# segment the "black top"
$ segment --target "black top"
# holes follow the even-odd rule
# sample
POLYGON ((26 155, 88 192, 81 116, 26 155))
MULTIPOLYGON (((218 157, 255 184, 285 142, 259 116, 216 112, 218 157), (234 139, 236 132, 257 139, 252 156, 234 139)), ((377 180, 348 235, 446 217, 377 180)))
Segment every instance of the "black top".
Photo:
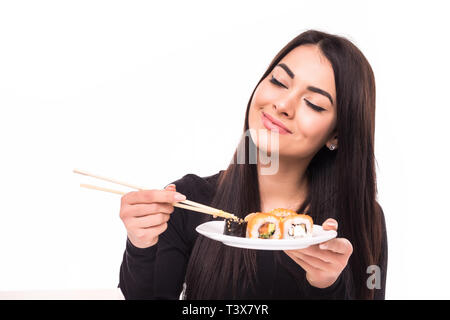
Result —
MULTIPOLYGON (((159 237, 159 241, 154 246, 147 248, 137 248, 127 239, 126 246, 120 270, 120 279, 119 286, 126 299, 179 299, 182 292, 186 270, 192 248, 198 235, 195 229, 204 219, 204 214, 175 207, 168 222, 168 228, 159 237)), ((283 264, 273 256, 275 251, 257 250, 257 283, 258 289, 244 296, 236 299, 350 299, 354 297, 351 289, 347 289, 341 275, 335 283, 329 287, 322 289, 311 286, 308 282, 304 281, 303 288, 298 288, 298 284, 290 273, 283 269, 286 264, 292 268, 297 268, 299 272, 305 273, 303 269, 284 253, 280 254, 283 264)), ((211 203, 219 173, 206 177, 200 177, 194 174, 188 174, 174 182, 177 191, 185 195, 187 199, 207 205, 211 203)), ((383 256, 379 266, 381 270, 381 289, 375 289, 375 299, 384 299, 387 264, 387 241, 383 215, 383 256)))

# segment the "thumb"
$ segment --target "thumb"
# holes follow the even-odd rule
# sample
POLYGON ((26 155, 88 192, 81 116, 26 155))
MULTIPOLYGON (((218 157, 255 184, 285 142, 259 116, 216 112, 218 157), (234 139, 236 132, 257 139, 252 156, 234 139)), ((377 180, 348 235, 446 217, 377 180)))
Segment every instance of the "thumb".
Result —
POLYGON ((171 184, 167 185, 164 189, 164 190, 171 191, 176 191, 176 188, 175 184, 171 184))
POLYGON ((338 227, 338 223, 335 219, 329 218, 322 224, 323 230, 333 230, 337 231, 338 227))

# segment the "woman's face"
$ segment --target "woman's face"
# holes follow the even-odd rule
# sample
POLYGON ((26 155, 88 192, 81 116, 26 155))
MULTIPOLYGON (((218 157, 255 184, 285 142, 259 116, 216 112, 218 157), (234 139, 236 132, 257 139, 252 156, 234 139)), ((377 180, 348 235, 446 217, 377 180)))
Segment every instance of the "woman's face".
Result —
POLYGON ((277 150, 271 150, 270 135, 274 131, 279 133, 279 157, 312 158, 321 147, 333 144, 337 147, 336 116, 336 95, 334 75, 332 65, 322 54, 317 46, 308 44, 297 47, 289 52, 258 86, 255 91, 250 105, 249 116, 249 127, 252 138, 258 149, 268 152, 277 150), (281 129, 273 124, 267 117, 282 123, 288 131, 281 129))

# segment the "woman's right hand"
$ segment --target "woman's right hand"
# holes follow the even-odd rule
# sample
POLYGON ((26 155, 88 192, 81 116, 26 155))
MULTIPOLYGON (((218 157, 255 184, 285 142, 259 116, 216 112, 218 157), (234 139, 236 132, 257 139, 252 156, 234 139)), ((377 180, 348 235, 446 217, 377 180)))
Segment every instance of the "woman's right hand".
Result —
POLYGON ((121 201, 120 217, 124 224, 130 241, 135 247, 142 248, 147 248, 156 244, 158 240, 158 236, 167 229, 167 222, 170 218, 170 214, 174 211, 173 203, 185 200, 185 196, 177 192, 174 184, 170 184, 163 190, 145 190, 129 192, 122 196, 121 201))

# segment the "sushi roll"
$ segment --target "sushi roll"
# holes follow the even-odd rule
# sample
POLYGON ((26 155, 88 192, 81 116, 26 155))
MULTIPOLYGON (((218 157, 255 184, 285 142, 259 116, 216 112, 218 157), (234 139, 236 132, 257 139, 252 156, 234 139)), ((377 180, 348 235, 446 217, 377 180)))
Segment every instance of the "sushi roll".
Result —
POLYGON ((242 219, 225 219, 223 234, 233 236, 242 237, 246 237, 247 223, 247 222, 242 219))
POLYGON ((294 215, 290 215, 284 218, 281 223, 282 229, 283 239, 297 239, 307 237, 312 237, 313 222, 312 218, 308 215, 302 214, 296 214, 294 215))
POLYGON ((246 237, 250 238, 259 239, 257 238, 266 239, 280 239, 282 236, 280 221, 278 217, 272 214, 268 213, 256 212, 257 213, 252 213, 246 216, 244 220, 247 222, 247 228, 246 237))
POLYGON ((278 208, 270 211, 269 213, 281 218, 285 218, 292 215, 296 215, 297 213, 297 212, 292 210, 280 208, 278 208))

